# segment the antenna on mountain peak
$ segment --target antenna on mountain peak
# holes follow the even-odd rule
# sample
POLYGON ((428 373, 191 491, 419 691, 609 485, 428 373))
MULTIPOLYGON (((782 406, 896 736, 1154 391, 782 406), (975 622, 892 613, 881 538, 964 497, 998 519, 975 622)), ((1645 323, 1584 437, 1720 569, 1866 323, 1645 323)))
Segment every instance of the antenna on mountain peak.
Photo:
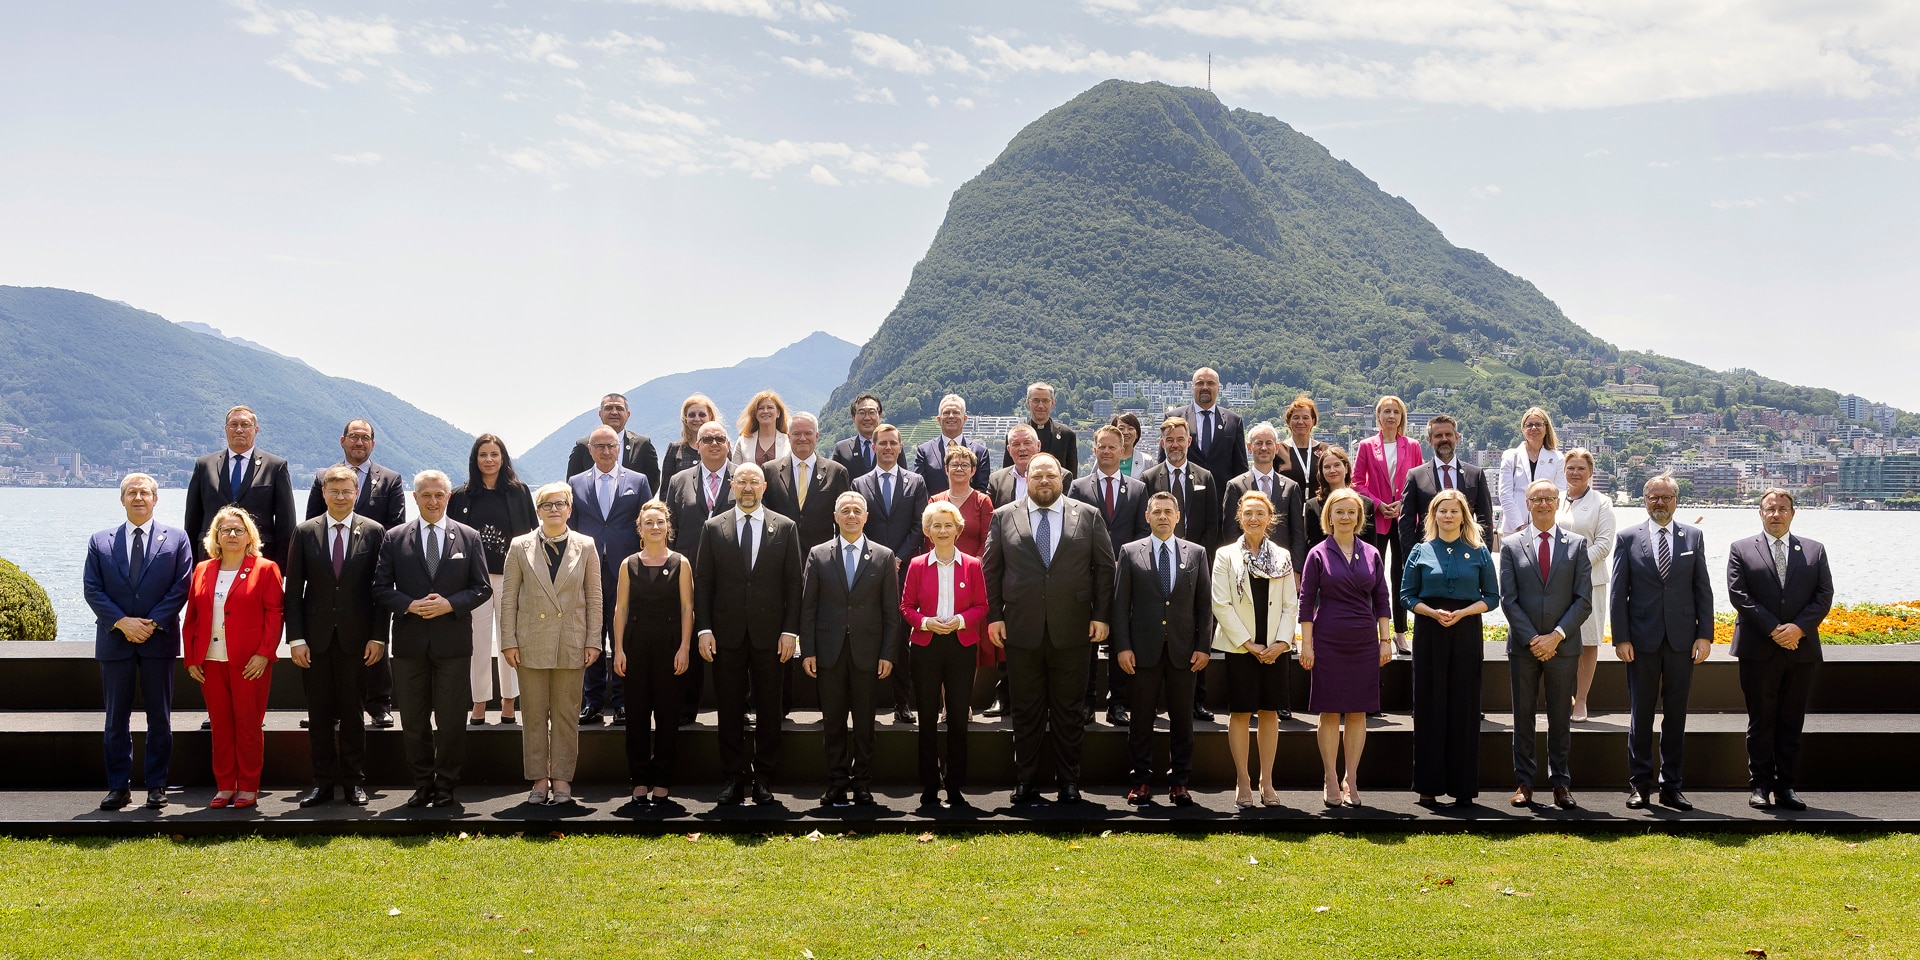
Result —
POLYGON ((1207 55, 1206 89, 1211 93, 1211 66, 1212 56, 1210 52, 1207 55))

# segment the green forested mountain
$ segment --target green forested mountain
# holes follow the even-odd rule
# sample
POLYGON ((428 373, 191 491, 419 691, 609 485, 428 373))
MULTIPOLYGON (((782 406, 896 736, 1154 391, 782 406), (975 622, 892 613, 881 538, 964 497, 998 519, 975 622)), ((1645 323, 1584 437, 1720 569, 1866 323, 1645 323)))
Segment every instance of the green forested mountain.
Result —
POLYGON ((140 469, 183 482, 193 456, 224 444, 223 417, 228 407, 245 402, 256 410, 262 423, 261 448, 313 469, 339 461, 340 428, 351 417, 371 418, 379 430, 375 460, 407 474, 430 466, 463 475, 471 436, 384 391, 355 381, 325 376, 304 363, 176 325, 155 314, 90 295, 59 289, 0 286, 0 420, 27 427, 30 452, 61 454, 77 451, 88 463, 140 469))
POLYGON ((1478 253, 1455 246, 1414 208, 1282 121, 1226 106, 1205 90, 1108 80, 1022 129, 993 163, 955 192, 943 224, 903 295, 826 407, 842 429, 848 399, 865 389, 887 398, 889 418, 902 422, 932 413, 940 394, 956 390, 976 412, 1010 413, 1028 381, 1046 378, 1062 390, 1062 416, 1084 419, 1116 380, 1184 379, 1202 363, 1216 367, 1224 380, 1261 384, 1253 414, 1272 416, 1300 391, 1344 405, 1370 405, 1381 393, 1399 393, 1417 408, 1449 410, 1479 443, 1507 443, 1524 408, 1539 402, 1563 417, 1583 418, 1604 401, 1602 388, 1625 363, 1639 362, 1671 401, 1690 389, 1712 398, 1724 380, 1733 397, 1791 396, 1804 413, 1834 413, 1836 393, 1790 387, 1743 372, 1732 380, 1689 363, 1620 352, 1573 323, 1538 289, 1478 253))

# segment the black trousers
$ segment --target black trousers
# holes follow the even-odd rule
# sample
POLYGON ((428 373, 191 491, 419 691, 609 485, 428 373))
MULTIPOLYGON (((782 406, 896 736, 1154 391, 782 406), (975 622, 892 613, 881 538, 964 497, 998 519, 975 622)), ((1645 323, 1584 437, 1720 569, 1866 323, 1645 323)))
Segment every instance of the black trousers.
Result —
POLYGON ((701 699, 707 666, 706 661, 697 654, 697 643, 690 658, 688 671, 678 677, 681 709, 680 716, 690 722, 697 714, 701 699))
POLYGON ((968 769, 968 735, 970 700, 974 682, 977 652, 973 646, 963 646, 955 635, 934 634, 927 646, 910 646, 909 655, 915 706, 917 710, 919 774, 923 792, 938 789, 959 790, 965 785, 968 769), (948 719, 946 739, 946 763, 944 779, 941 774, 938 724, 943 695, 948 719))
POLYGON ((442 657, 393 657, 392 672, 406 755, 417 788, 452 789, 458 784, 465 755, 467 723, 471 706, 470 656, 442 657))
POLYGON ((624 684, 612 673, 612 626, 614 618, 619 567, 616 563, 610 576, 603 575, 603 626, 601 644, 602 655, 584 669, 583 680, 582 711, 595 710, 618 712, 625 707, 624 684))
POLYGON ((315 786, 324 787, 364 784, 365 725, 362 712, 365 642, 345 642, 335 635, 324 651, 315 651, 309 643, 310 667, 301 671, 302 685, 308 707, 308 734, 315 786))
POLYGON ((362 666, 362 707, 368 715, 391 714, 394 709, 394 686, 391 656, 383 656, 377 663, 362 666))
POLYGON ((727 780, 755 779, 768 784, 777 764, 782 716, 782 684, 786 666, 779 659, 777 646, 760 650, 744 640, 733 646, 719 646, 712 661, 718 705, 719 748, 723 774, 727 780), (756 722, 751 753, 746 740, 745 719, 751 689, 756 722))
POLYGON ((1170 767, 1167 778, 1169 785, 1182 786, 1189 782, 1194 748, 1193 710, 1197 677, 1188 658, 1178 657, 1167 648, 1152 667, 1138 667, 1130 678, 1133 700, 1128 739, 1133 784, 1148 785, 1155 773, 1152 750, 1152 737, 1156 715, 1164 703, 1169 717, 1169 739, 1170 767))
POLYGON ((1056 778, 1062 783, 1079 780, 1085 717, 1083 700, 1088 662, 1084 639, 1062 647, 1043 634, 1037 647, 1007 647, 1012 713, 1014 721, 1014 755, 1016 779, 1024 784, 1037 779, 1042 743, 1050 742, 1053 748, 1056 778))
POLYGON ((874 709, 877 669, 856 667, 852 653, 843 647, 835 663, 830 665, 816 661, 818 695, 822 711, 824 749, 830 783, 835 788, 864 787, 870 782, 875 740, 874 709))
POLYGON ((1130 703, 1130 676, 1118 668, 1109 643, 1089 644, 1088 667, 1085 695, 1085 707, 1090 714, 1099 708, 1101 700, 1098 690, 1098 664, 1101 652, 1106 651, 1108 655, 1107 692, 1106 702, 1109 708, 1116 706, 1127 707, 1130 703))
MULTIPOLYGON (((1477 796, 1482 683, 1483 639, 1481 616, 1469 616, 1447 629, 1431 617, 1415 617, 1412 636, 1413 736, 1413 787, 1417 794, 1431 796, 1448 795, 1460 800, 1477 796)), ((1450 609, 1470 605, 1463 601, 1431 600, 1430 607, 1450 609)))
MULTIPOLYGON (((681 703, 681 677, 673 673, 673 661, 678 649, 677 637, 651 645, 630 642, 627 646, 627 671, 620 685, 630 709, 624 736, 631 786, 672 787, 677 759, 677 741, 681 703)), ((690 654, 690 662, 699 660, 698 654, 690 654)))
POLYGON ((1392 594, 1392 608, 1395 633, 1403 633, 1408 631, 1408 610, 1401 595, 1401 582, 1407 558, 1407 548, 1400 542, 1395 529, 1390 528, 1388 532, 1383 534, 1368 532, 1365 536, 1366 541, 1375 547, 1382 557, 1392 594))
POLYGON ((1793 662, 1787 656, 1777 654, 1769 659, 1739 659, 1739 677, 1748 712, 1746 743, 1751 787, 1770 791, 1792 789, 1797 782, 1801 739, 1817 661, 1793 662))
MULTIPOLYGON (((1577 676, 1578 656, 1562 654, 1543 662, 1527 653, 1509 654, 1511 696, 1514 716, 1513 743, 1513 767, 1517 783, 1533 787, 1536 782, 1537 706, 1544 686, 1548 728, 1548 781, 1552 787, 1570 787, 1571 703, 1577 676)), ((1563 641, 1560 650, 1577 649, 1578 636, 1563 641)))
POLYGON ((1653 743, 1653 721, 1657 707, 1662 716, 1657 785, 1662 789, 1680 790, 1682 785, 1682 768, 1687 709, 1694 664, 1689 650, 1677 650, 1665 642, 1655 652, 1636 650, 1634 660, 1628 664, 1627 677, 1630 700, 1629 763, 1630 786, 1649 793, 1655 785, 1655 757, 1653 743))

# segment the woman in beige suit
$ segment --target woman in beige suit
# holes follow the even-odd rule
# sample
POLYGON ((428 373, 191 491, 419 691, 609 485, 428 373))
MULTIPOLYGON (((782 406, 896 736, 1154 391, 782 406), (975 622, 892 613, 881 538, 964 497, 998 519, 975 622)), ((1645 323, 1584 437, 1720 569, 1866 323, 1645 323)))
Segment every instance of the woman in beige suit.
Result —
POLYGON ((567 528, 572 504, 571 487, 558 481, 541 487, 534 497, 540 528, 514 539, 508 551, 500 600, 500 643, 503 659, 519 672, 524 722, 523 751, 525 776, 533 781, 528 803, 572 804, 571 783, 578 761, 578 720, 584 671, 600 654, 602 595, 598 553, 591 538, 567 528))
POLYGON ((1242 529, 1242 536, 1216 551, 1211 584, 1215 629, 1213 648, 1227 653, 1224 666, 1229 688, 1229 746, 1237 771, 1236 808, 1245 809, 1255 806, 1249 764, 1249 722, 1256 718, 1261 777, 1261 804, 1279 806, 1273 770, 1278 741, 1279 712, 1288 710, 1286 672, 1294 638, 1298 605, 1297 581, 1287 550, 1267 537, 1274 515, 1273 503, 1257 489, 1242 496, 1235 519, 1242 529))

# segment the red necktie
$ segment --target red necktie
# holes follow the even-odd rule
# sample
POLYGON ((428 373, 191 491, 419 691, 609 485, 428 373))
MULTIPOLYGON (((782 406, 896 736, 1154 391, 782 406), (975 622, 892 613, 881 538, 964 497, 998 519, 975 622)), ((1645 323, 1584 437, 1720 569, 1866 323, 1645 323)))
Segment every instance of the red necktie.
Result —
POLYGON ((1451 475, 1451 468, 1449 464, 1441 464, 1442 476, 1442 489, 1453 489, 1454 485, 1451 475))
POLYGON ((1116 509, 1114 485, 1114 478, 1108 477, 1106 481, 1105 504, 1105 516, 1109 521, 1113 518, 1116 509))
POLYGON ((1551 537, 1549 532, 1541 532, 1539 536, 1539 565, 1541 577, 1544 582, 1548 581, 1551 571, 1551 537))
POLYGON ((344 524, 336 523, 334 527, 335 536, 333 541, 331 558, 333 571, 336 579, 340 578, 343 572, 344 558, 344 524))

